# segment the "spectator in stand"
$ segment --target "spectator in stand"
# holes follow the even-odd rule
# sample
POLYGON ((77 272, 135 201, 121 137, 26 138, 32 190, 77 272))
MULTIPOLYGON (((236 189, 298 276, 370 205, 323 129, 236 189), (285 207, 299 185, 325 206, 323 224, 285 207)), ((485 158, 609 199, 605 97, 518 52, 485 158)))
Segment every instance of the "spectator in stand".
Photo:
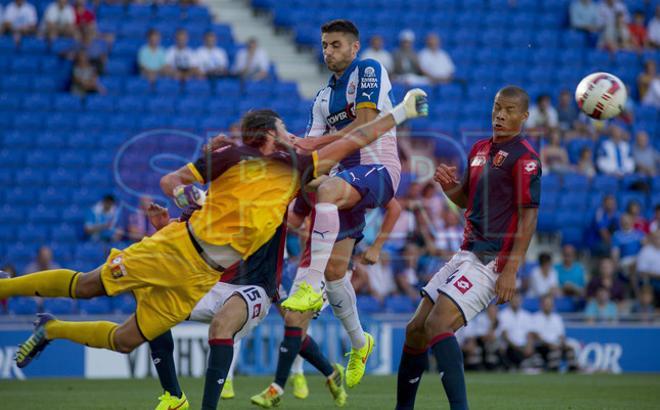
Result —
POLYGON ((624 20, 627 24, 629 22, 630 18, 629 12, 626 6, 622 1, 616 0, 602 0, 598 6, 599 18, 600 22, 603 27, 614 26, 618 15, 623 15, 624 20))
POLYGON ((265 50, 258 46, 258 41, 254 38, 250 38, 247 43, 247 47, 240 50, 237 54, 233 72, 245 80, 258 81, 267 78, 269 74, 270 64, 269 58, 265 50))
POLYGON ((398 254, 402 252, 409 240, 414 234, 417 228, 417 219, 415 215, 416 211, 421 208, 421 203, 419 200, 419 184, 413 182, 405 198, 401 199, 401 212, 392 230, 389 235, 384 247, 388 251, 393 254, 398 254))
POLYGON ((600 47, 605 49, 611 52, 615 52, 621 50, 626 50, 630 51, 635 49, 633 38, 627 23, 625 17, 622 13, 617 13, 614 25, 608 24, 606 25, 600 40, 600 47))
POLYGON ((428 79, 431 84, 442 84, 452 81, 455 71, 455 66, 450 56, 442 47, 441 38, 436 34, 432 33, 427 35, 426 42, 426 47, 420 51, 418 56, 420 68, 424 76, 428 79))
POLYGON ((648 45, 653 48, 660 49, 660 3, 656 6, 654 18, 649 22, 647 31, 648 37, 648 45))
POLYGON ((660 204, 655 205, 654 213, 654 217, 649 226, 649 231, 652 233, 657 231, 660 230, 660 204))
POLYGON ((393 56, 394 62, 394 69, 393 74, 395 79, 399 82, 409 85, 423 85, 429 82, 423 75, 420 66, 418 56, 414 48, 415 34, 410 30, 403 30, 399 35, 399 48, 395 51, 393 56))
POLYGON ((649 222, 644 217, 642 213, 642 209, 640 203, 636 200, 631 200, 627 205, 626 210, 627 214, 631 216, 633 223, 633 228, 645 234, 649 234, 649 222))
POLYGON ((166 55, 166 64, 175 79, 182 81, 185 81, 193 77, 199 78, 203 76, 201 72, 196 58, 196 54, 194 50, 188 46, 188 32, 184 29, 178 29, 175 35, 175 45, 169 48, 166 55))
POLYGON ((587 286, 586 297, 590 299, 596 298, 598 290, 602 288, 608 291, 608 298, 618 303, 623 301, 625 297, 626 289, 622 281, 617 277, 616 266, 613 260, 609 258, 603 258, 599 261, 597 270, 592 277, 587 286))
POLYGON ((615 322, 618 318, 618 308, 616 304, 610 300, 608 289, 602 287, 597 290, 595 299, 591 300, 587 305, 584 313, 586 318, 589 323, 600 322, 615 322))
POLYGON ((592 44, 595 43, 597 33, 601 31, 602 27, 602 23, 600 19, 598 6, 591 1, 593 0, 573 0, 570 6, 570 24, 572 28, 583 31, 587 34, 592 44))
POLYGON ((558 275, 552 264, 552 256, 548 253, 540 253, 538 259, 538 266, 533 268, 529 278, 529 287, 527 297, 540 297, 549 294, 553 296, 559 296, 559 286, 558 275))
POLYGON ((630 144, 626 139, 626 133, 622 128, 613 124, 610 128, 610 137, 602 142, 598 151, 596 163, 599 171, 603 173, 615 176, 620 176, 633 173, 635 169, 635 165, 630 144))
POLYGON ((378 262, 374 264, 362 265, 366 272, 367 273, 368 283, 371 295, 381 302, 387 297, 397 292, 397 287, 394 278, 394 276, 390 261, 389 253, 385 252, 381 252, 380 257, 378 262))
POLYGON ((554 301, 552 295, 544 295, 541 300, 541 310, 532 316, 532 320, 534 325, 533 331, 536 342, 535 347, 536 352, 540 354, 545 363, 545 367, 551 371, 559 371, 561 362, 564 359, 567 363, 569 371, 574 371, 578 370, 577 360, 574 349, 566 342, 564 322, 561 316, 554 311, 554 301))
POLYGON ((47 270, 58 269, 61 267, 58 263, 53 260, 53 254, 51 248, 47 246, 41 246, 38 251, 35 259, 31 263, 26 266, 24 274, 27 274, 47 270))
POLYGON ((656 310, 654 300, 654 291, 652 287, 648 286, 644 286, 641 290, 640 295, 638 299, 633 305, 631 311, 636 317, 639 320, 645 322, 651 322, 655 321, 656 315, 656 310))
POLYGON ((564 133, 575 129, 579 116, 579 112, 571 92, 567 90, 562 90, 559 97, 559 103, 557 109, 557 118, 559 127, 564 133))
POLYGON ((657 78, 657 68, 656 64, 654 60, 649 59, 644 62, 644 71, 639 74, 637 78, 637 83, 639 98, 642 102, 650 88, 652 81, 657 78))
POLYGON ((562 144, 562 140, 561 135, 558 129, 554 129, 550 133, 548 144, 545 144, 541 150, 540 155, 543 169, 548 173, 563 173, 571 171, 571 167, 566 149, 562 144))
POLYGON ((398 270, 394 272, 396 285, 400 292, 406 295, 415 302, 419 300, 420 296, 418 287, 419 285, 419 279, 417 275, 417 268, 419 263, 420 253, 419 248, 414 244, 408 244, 403 252, 404 266, 403 270, 398 270))
POLYGON ((648 284, 660 285, 660 230, 656 230, 648 235, 647 244, 643 247, 638 256, 636 268, 639 276, 643 283, 648 284))
POLYGON ((512 368, 520 368, 524 360, 529 358, 534 354, 533 338, 531 333, 533 330, 532 315, 521 307, 522 301, 521 295, 517 292, 511 300, 508 307, 500 311, 498 315, 499 328, 498 331, 500 333, 504 351, 503 357, 505 357, 507 367, 512 368))
POLYGON ((468 326, 463 328, 463 334, 465 338, 462 348, 465 358, 465 366, 466 370, 495 370, 500 366, 501 362, 498 350, 499 346, 499 342, 497 330, 498 326, 498 320, 497 318, 498 310, 496 305, 492 304, 485 311, 478 314, 468 326))
POLYGON ((198 65, 202 73, 208 78, 217 78, 225 76, 228 74, 229 62, 226 51, 222 48, 217 46, 217 39, 216 34, 212 31, 208 31, 204 37, 204 45, 198 48, 196 57, 198 65))
POLYGON ((90 62, 85 52, 78 52, 74 64, 71 82, 71 89, 72 93, 82 96, 91 93, 105 94, 106 90, 99 80, 98 73, 95 67, 90 62))
POLYGON ((430 253, 441 258, 445 262, 449 260, 457 252, 458 252, 463 241, 463 232, 464 230, 460 215, 456 211, 447 209, 445 213, 444 226, 434 231, 434 235, 433 248, 430 253))
POLYGON ((645 131, 641 130, 636 133, 635 144, 633 147, 633 158, 637 168, 637 172, 649 177, 654 177, 660 168, 660 155, 649 142, 649 134, 645 131))
POLYGON ((529 116, 526 122, 526 128, 530 130, 537 130, 547 135, 547 133, 559 126, 558 118, 558 114, 556 110, 552 105, 552 102, 549 95, 543 95, 537 96, 537 104, 531 107, 529 111, 529 116))
POLYGON ((581 297, 584 293, 586 282, 586 273, 582 264, 576 260, 576 252, 574 246, 569 244, 567 244, 562 247, 562 262, 554 266, 557 273, 559 285, 564 295, 581 297))
POLYGON ((88 8, 86 4, 86 0, 75 0, 74 6, 75 16, 75 24, 78 30, 82 34, 86 30, 91 27, 95 28, 96 24, 96 17, 92 9, 88 8))
POLYGON ((37 28, 37 13, 35 7, 25 0, 15 0, 5 7, 3 15, 3 25, 0 34, 6 32, 13 35, 15 43, 19 43, 23 35, 30 35, 35 33, 37 28))
POLYGON ((56 0, 48 6, 45 12, 43 22, 43 29, 47 38, 51 41, 56 39, 59 37, 73 37, 77 34, 75 30, 75 20, 76 18, 74 8, 69 4, 68 0, 56 0))
POLYGON ((151 197, 147 196, 141 196, 138 207, 135 211, 128 215, 127 227, 127 235, 129 240, 134 241, 139 241, 145 237, 150 236, 157 231, 150 222, 148 213, 149 205, 153 202, 151 197))
POLYGON ((592 150, 588 147, 582 147, 580 151, 577 166, 577 171, 581 174, 591 178, 596 175, 596 171, 593 160, 593 154, 592 150))
POLYGON ((138 64, 142 75, 146 77, 150 82, 154 82, 160 76, 169 74, 169 70, 166 64, 166 51, 161 45, 161 35, 156 29, 150 29, 147 35, 147 43, 140 48, 138 55, 138 64))
POLYGON ((628 27, 632 37, 633 44, 636 49, 641 50, 646 47, 647 43, 647 30, 645 26, 645 18, 644 13, 640 11, 635 11, 633 20, 628 27))
POLYGON ((73 48, 65 55, 70 59, 74 59, 78 53, 83 52, 86 54, 90 62, 100 75, 105 71, 105 67, 111 47, 111 43, 102 36, 97 35, 97 30, 95 25, 90 25, 81 33, 81 41, 73 46, 73 48))
POLYGON ((115 204, 115 198, 111 195, 106 195, 89 210, 85 219, 84 231, 90 240, 98 242, 113 242, 118 240, 122 237, 122 233, 120 229, 116 228, 118 215, 118 210, 115 204))
POLYGON ((597 255, 604 255, 609 256, 612 243, 612 234, 619 229, 619 221, 620 215, 617 208, 616 198, 611 194, 604 197, 602 206, 596 210, 594 224, 598 236, 597 243, 592 250, 597 255))
POLYGON ((634 274, 634 267, 636 264, 636 258, 643 245, 644 233, 634 228, 632 216, 626 213, 620 217, 620 229, 614 232, 612 239, 612 258, 624 271, 630 275, 634 274))
POLYGON ((370 40, 370 47, 365 50, 362 54, 362 59, 373 59, 381 63, 388 72, 392 72, 394 65, 394 61, 391 53, 387 51, 384 47, 384 41, 381 35, 373 35, 370 40))
POLYGON ((445 216, 446 202, 444 195, 440 195, 437 191, 436 186, 434 182, 430 182, 423 186, 421 193, 421 204, 428 220, 432 222, 435 229, 441 229, 444 225, 443 217, 445 216))
POLYGON ((651 106, 660 110, 660 76, 656 75, 651 81, 644 97, 641 101, 643 105, 651 106))

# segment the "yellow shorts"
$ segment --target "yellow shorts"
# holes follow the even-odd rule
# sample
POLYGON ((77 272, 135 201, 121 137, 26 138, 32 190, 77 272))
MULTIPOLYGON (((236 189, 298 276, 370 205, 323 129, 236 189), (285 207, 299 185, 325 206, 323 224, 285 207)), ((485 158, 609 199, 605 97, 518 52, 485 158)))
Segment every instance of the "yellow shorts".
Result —
POLYGON ((153 235, 142 240, 123 250, 113 249, 101 270, 101 279, 107 294, 112 296, 132 290, 137 301, 136 315, 138 326, 143 336, 148 340, 152 340, 188 317, 197 303, 220 279, 221 273, 208 266, 195 249, 188 235, 185 223, 175 221, 153 235))

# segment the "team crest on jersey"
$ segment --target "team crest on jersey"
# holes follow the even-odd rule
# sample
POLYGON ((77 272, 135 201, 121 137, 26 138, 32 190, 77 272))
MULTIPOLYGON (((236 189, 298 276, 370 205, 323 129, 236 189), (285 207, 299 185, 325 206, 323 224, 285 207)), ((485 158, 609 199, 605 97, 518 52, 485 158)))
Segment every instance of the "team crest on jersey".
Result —
POLYGON ((499 167, 503 164, 509 153, 502 150, 500 150, 495 156, 493 160, 493 162, 494 166, 499 167))
POLYGON ((477 155, 472 160, 470 165, 473 167, 475 167, 482 166, 486 164, 486 158, 485 156, 477 155))
POLYGON ((356 90, 356 84, 353 82, 351 82, 348 87, 347 89, 347 93, 353 95, 351 94, 355 94, 356 90))
POLYGON ((453 285, 463 294, 464 294, 470 290, 473 286, 471 282, 463 275, 459 279, 455 281, 453 285))
POLYGON ((109 269, 110 267, 110 272, 113 278, 117 279, 122 277, 126 275, 126 269, 123 262, 123 255, 120 254, 113 259, 110 264, 109 269))
POLYGON ((532 160, 529 160, 524 163, 523 168, 526 174, 536 175, 538 169, 538 165, 536 161, 532 160))
POLYGON ((375 69, 372 67, 366 67, 363 74, 364 77, 375 77, 375 69))

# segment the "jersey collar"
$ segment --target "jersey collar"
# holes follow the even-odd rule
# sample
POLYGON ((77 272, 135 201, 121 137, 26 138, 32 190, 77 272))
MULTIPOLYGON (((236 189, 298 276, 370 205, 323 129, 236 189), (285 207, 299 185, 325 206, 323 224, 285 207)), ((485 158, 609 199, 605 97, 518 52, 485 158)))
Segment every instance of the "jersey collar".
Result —
POLYGON ((334 89, 338 85, 343 84, 347 82, 350 75, 354 70, 358 63, 358 59, 356 57, 347 68, 339 79, 336 78, 334 74, 331 74, 328 84, 328 86, 334 89))
POLYGON ((518 135, 507 141, 500 143, 496 143, 493 136, 492 138, 491 136, 491 146, 493 147, 497 147, 497 148, 506 146, 517 142, 524 138, 523 134, 518 134, 518 135))

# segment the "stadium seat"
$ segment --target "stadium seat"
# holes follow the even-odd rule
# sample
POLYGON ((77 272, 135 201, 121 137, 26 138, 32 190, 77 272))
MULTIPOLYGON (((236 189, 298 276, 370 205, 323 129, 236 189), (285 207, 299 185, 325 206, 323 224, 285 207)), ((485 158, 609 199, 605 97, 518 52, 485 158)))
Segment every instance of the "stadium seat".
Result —
POLYGON ((92 315, 104 315, 112 313, 112 306, 111 299, 107 297, 97 297, 92 299, 86 300, 82 300, 78 301, 78 308, 81 314, 92 315))
POLYGON ((32 297, 14 297, 9 299, 8 305, 8 309, 10 313, 17 315, 35 315, 38 311, 38 306, 37 299, 32 297))
POLYGON ((412 300, 408 297, 403 295, 393 295, 385 298, 385 302, 384 306, 386 311, 393 313, 412 313, 415 309, 415 305, 412 300))
POLYGON ((616 177, 608 175, 603 174, 599 174, 594 177, 592 181, 592 190, 607 193, 612 193, 616 192, 619 188, 619 181, 616 177))
POLYGON ((75 301, 71 299, 67 298, 49 298, 43 300, 43 311, 49 313, 56 315, 67 315, 75 313, 75 301))
POLYGON ((376 299, 370 296, 362 295, 357 295, 357 306, 360 311, 366 314, 376 313, 381 310, 381 306, 380 302, 376 299))

